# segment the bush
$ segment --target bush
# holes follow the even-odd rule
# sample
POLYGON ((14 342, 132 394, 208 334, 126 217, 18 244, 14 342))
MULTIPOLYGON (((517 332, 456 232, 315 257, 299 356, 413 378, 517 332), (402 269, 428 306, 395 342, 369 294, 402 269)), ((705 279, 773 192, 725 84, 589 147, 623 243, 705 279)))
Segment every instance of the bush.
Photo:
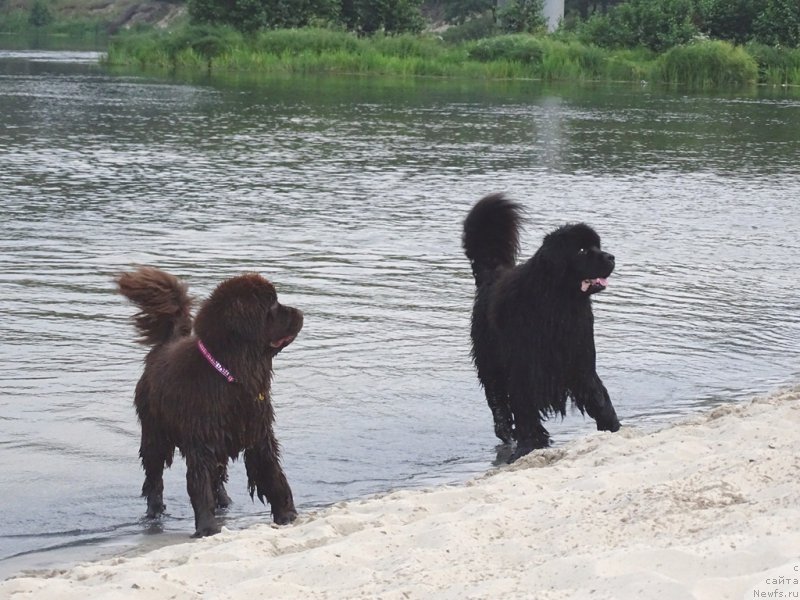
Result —
POLYGON ((701 22, 701 27, 710 37, 730 41, 741 45, 752 37, 755 20, 764 7, 766 0, 700 0, 698 7, 698 15, 701 22))
POLYGON ((754 27, 755 39, 765 44, 787 46, 793 48, 800 46, 800 0, 766 0, 766 5, 755 21, 754 27))
POLYGON ((774 85, 800 85, 800 49, 792 49, 778 48, 758 43, 750 43, 746 48, 748 53, 756 60, 758 67, 758 74, 759 82, 774 85))
POLYGON ((359 39, 353 34, 341 31, 317 28, 307 28, 309 29, 277 30, 264 31, 257 34, 254 40, 254 48, 258 51, 278 55, 286 54, 293 55, 309 52, 318 55, 345 52, 351 53, 358 51, 360 46, 359 39))
POLYGON ((612 48, 630 48, 641 46, 660 52, 677 45, 686 43, 698 35, 699 31, 693 22, 694 10, 692 0, 631 0, 616 6, 605 15, 595 13, 578 31, 579 38, 585 43, 612 48))
POLYGON ((498 15, 502 30, 508 33, 533 33, 546 30, 546 23, 543 14, 543 4, 542 0, 512 0, 498 15))
POLYGON ((47 4, 40 0, 36 0, 31 7, 28 19, 29 24, 34 27, 43 27, 51 23, 53 19, 53 16, 47 4))
POLYGON ((741 47, 737 47, 725 41, 705 41, 672 48, 657 59, 655 74, 657 79, 668 83, 685 85, 695 88, 707 88, 717 86, 741 85, 756 82, 758 78, 758 67, 754 58, 741 47))
POLYGON ((436 57, 440 55, 442 51, 441 43, 433 39, 409 34, 403 34, 394 36, 375 36, 372 41, 376 50, 380 53, 389 56, 405 58, 414 57, 428 59, 436 57))
POLYGON ((441 35, 444 40, 449 43, 456 43, 475 40, 490 37, 497 34, 498 30, 493 16, 489 13, 466 20, 463 24, 450 27, 443 31, 441 35))
POLYGON ((351 0, 342 4, 341 18, 343 23, 348 29, 364 34, 372 34, 378 32, 383 32, 391 34, 400 33, 413 33, 421 31, 425 25, 420 10, 421 0, 351 0))
POLYGON ((543 42, 538 38, 523 34, 511 34, 480 40, 469 47, 468 52, 469 58, 483 62, 503 60, 526 63, 532 63, 541 62, 544 53, 543 42))

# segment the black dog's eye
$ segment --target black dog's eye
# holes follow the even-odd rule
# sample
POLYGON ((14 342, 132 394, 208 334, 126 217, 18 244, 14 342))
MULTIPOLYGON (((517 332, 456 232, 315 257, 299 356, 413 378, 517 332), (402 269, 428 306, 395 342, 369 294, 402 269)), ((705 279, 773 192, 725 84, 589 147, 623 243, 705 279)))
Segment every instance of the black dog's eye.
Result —
POLYGON ((583 248, 579 248, 578 253, 579 255, 583 255, 587 254, 587 249, 583 248))

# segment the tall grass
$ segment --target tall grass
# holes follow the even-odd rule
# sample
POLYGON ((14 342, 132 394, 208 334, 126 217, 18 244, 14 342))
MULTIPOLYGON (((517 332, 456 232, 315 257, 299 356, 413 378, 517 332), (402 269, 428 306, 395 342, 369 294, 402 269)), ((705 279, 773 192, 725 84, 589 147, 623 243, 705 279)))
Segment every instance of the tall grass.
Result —
POLYGON ((476 41, 448 43, 439 38, 421 35, 379 36, 363 38, 344 31, 323 29, 271 30, 246 36, 232 29, 221 27, 182 27, 172 32, 127 33, 112 40, 106 60, 111 65, 133 64, 141 67, 175 69, 208 69, 281 73, 368 73, 410 76, 451 76, 477 78, 524 78, 550 80, 654 81, 700 88, 749 85, 759 81, 800 84, 800 51, 754 47, 748 49, 717 41, 703 41, 676 47, 659 56, 648 49, 612 50, 584 44, 574 38, 518 34, 497 36, 476 41))
POLYGON ((66 37, 75 39, 105 37, 107 33, 107 29, 100 20, 96 20, 80 18, 58 18, 45 25, 39 26, 32 25, 29 18, 29 12, 18 10, 0 14, 0 33, 19 35, 30 35, 66 37))
POLYGON ((468 45, 468 56, 474 60, 484 62, 498 62, 503 61, 517 65, 525 70, 528 77, 549 80, 604 80, 637 81, 644 78, 654 60, 654 55, 649 51, 642 49, 636 51, 626 50, 610 50, 591 45, 586 45, 574 40, 537 37, 521 34, 513 34, 494 37, 478 41, 468 45))
POLYGON ((655 79, 664 83, 685 85, 689 87, 704 89, 723 86, 750 84, 758 81, 758 67, 755 59, 746 52, 744 48, 722 41, 702 41, 695 43, 674 47, 658 57, 653 74, 655 79))
POLYGON ((800 85, 800 48, 777 48, 756 43, 747 45, 747 51, 757 61, 759 76, 759 82, 770 85, 800 85))

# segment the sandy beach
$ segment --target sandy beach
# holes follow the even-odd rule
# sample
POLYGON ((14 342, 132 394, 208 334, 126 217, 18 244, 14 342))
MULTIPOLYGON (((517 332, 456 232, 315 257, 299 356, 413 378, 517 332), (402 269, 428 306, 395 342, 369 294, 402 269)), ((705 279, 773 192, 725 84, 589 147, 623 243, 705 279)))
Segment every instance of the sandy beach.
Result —
POLYGON ((0 583, 0 597, 69 600, 135 598, 158 599, 333 598, 404 598, 669 599, 800 598, 800 387, 742 404, 723 406, 651 433, 624 426, 618 434, 596 433, 560 448, 539 451, 460 486, 399 492, 338 505, 300 517, 292 527, 261 526, 165 547, 137 556, 87 563, 65 571, 25 573, 0 583))

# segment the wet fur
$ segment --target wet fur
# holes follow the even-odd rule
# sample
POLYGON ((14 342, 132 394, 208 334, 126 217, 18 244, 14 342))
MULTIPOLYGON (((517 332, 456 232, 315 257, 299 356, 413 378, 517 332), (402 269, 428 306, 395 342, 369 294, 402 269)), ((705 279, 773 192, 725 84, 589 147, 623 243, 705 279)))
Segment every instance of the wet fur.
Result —
POLYGON ((596 360, 590 292, 581 292, 581 280, 589 278, 607 277, 614 270, 614 257, 601 250, 599 235, 586 224, 565 225, 547 235, 538 251, 528 260, 516 265, 522 208, 498 193, 481 199, 465 218, 462 243, 471 265, 476 284, 471 331, 473 359, 494 420, 495 434, 505 443, 518 443, 510 462, 534 449, 549 446, 550 436, 541 423, 554 413, 565 415, 567 399, 594 418, 599 430, 617 431, 620 425, 608 393, 595 369, 596 360))
POLYGON ((142 494, 147 500, 147 517, 154 518, 163 513, 163 468, 171 466, 176 447, 187 462, 187 489, 195 515, 195 536, 211 535, 220 531, 214 511, 231 503, 225 489, 228 461, 243 453, 250 495, 269 502, 275 523, 286 524, 297 517, 291 490, 279 461, 279 447, 273 432, 273 412, 270 397, 272 359, 300 331, 304 317, 299 310, 279 304, 273 284, 257 274, 242 275, 222 282, 201 306, 193 322, 191 314, 192 301, 183 282, 169 274, 149 266, 117 276, 118 290, 140 309, 133 319, 142 343, 153 347, 146 356, 144 371, 136 387, 134 404, 141 426, 140 455, 145 476, 142 494), (230 383, 212 367, 197 347, 198 337, 217 361, 228 368, 237 381, 230 383))

